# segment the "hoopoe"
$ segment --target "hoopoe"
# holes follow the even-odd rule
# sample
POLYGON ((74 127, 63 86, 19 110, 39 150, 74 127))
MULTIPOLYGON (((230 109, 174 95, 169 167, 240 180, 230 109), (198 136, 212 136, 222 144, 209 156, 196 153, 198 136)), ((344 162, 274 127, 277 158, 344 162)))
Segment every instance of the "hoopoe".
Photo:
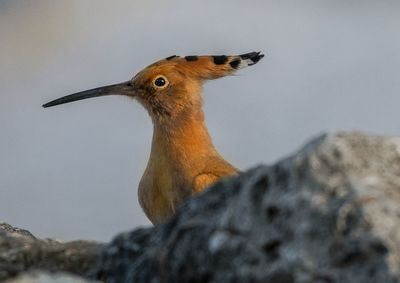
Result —
POLYGON ((124 95, 137 99, 146 109, 153 121, 153 136, 150 156, 147 166, 139 184, 138 193, 139 203, 147 216, 153 224, 163 223, 174 214, 177 209, 192 195, 200 192, 223 177, 238 174, 239 170, 226 161, 216 150, 206 127, 202 107, 202 85, 204 81, 215 79, 232 74, 237 70, 256 64, 264 55, 259 52, 253 52, 234 56, 192 56, 180 57, 175 55, 156 62, 139 72, 130 80, 125 82, 92 89, 69 95, 55 100, 43 105, 43 107, 49 107, 61 104, 93 97, 108 95, 124 95))

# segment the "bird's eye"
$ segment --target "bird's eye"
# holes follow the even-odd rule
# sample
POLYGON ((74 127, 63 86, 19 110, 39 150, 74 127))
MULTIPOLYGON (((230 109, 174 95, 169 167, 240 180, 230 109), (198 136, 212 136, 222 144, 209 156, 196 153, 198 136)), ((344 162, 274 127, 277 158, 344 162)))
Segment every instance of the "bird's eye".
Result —
POLYGON ((168 79, 167 81, 166 77, 163 76, 159 76, 154 79, 153 84, 156 88, 165 88, 168 84, 168 79))

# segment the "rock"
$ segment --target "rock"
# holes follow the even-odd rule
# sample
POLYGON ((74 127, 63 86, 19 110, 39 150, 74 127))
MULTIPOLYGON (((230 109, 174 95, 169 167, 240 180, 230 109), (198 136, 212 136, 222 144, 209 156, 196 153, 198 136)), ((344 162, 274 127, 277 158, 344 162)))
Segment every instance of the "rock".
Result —
POLYGON ((222 180, 200 196, 193 198, 182 207, 175 217, 165 224, 153 228, 141 229, 119 235, 106 248, 97 269, 97 275, 111 283, 139 282, 200 282, 272 282, 276 283, 313 282, 398 282, 400 265, 400 139, 369 136, 358 133, 339 133, 324 135, 313 140, 298 152, 270 167, 261 166, 233 178, 222 180))
POLYGON ((65 273, 56 273, 52 274, 43 272, 29 272, 31 273, 26 273, 21 275, 17 277, 6 281, 5 283, 89 283, 100 282, 98 281, 90 281, 86 279, 84 279, 80 277, 65 273))
POLYGON ((32 270, 63 271, 74 273, 86 277, 90 275, 101 251, 104 245, 99 243, 86 241, 77 241, 65 243, 49 239, 45 240, 37 239, 28 231, 16 228, 4 223, 0 223, 0 281, 15 276, 23 271, 32 270))

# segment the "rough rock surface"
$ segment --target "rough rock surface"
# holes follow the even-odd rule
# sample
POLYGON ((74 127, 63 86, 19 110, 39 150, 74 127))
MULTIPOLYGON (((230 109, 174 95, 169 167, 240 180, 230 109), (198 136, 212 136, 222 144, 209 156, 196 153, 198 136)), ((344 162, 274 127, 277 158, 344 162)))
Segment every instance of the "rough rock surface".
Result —
POLYGON ((91 283, 100 282, 98 281, 90 281, 86 279, 76 276, 70 274, 62 273, 56 273, 52 274, 43 272, 30 272, 23 274, 15 278, 5 281, 5 283, 91 283))
MULTIPOLYGON (((104 245, 99 243, 84 241, 77 241, 64 243, 50 239, 46 240, 37 239, 28 231, 16 228, 4 223, 0 223, 0 281, 13 277, 22 272, 29 270, 64 271, 73 273, 84 276, 88 276, 92 271, 104 245)), ((68 283, 74 281, 64 281, 68 283)))
POLYGON ((221 181, 198 197, 192 199, 179 211, 177 216, 165 224, 153 228, 143 229, 119 235, 106 249, 99 265, 98 276, 110 282, 150 282, 154 283, 183 282, 199 283, 214 282, 272 282, 277 283, 308 282, 398 282, 400 266, 400 140, 353 133, 324 135, 315 139, 298 152, 270 167, 258 167, 237 177, 221 181))

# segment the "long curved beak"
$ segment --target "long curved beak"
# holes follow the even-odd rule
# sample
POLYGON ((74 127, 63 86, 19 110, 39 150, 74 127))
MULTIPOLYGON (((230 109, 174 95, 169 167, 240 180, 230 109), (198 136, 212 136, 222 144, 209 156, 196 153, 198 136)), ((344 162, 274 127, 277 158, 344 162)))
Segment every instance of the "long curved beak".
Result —
POLYGON ((125 82, 101 87, 100 87, 84 91, 69 95, 62 97, 42 105, 45 108, 54 106, 62 104, 94 97, 109 95, 123 95, 134 96, 134 89, 129 80, 125 82))

